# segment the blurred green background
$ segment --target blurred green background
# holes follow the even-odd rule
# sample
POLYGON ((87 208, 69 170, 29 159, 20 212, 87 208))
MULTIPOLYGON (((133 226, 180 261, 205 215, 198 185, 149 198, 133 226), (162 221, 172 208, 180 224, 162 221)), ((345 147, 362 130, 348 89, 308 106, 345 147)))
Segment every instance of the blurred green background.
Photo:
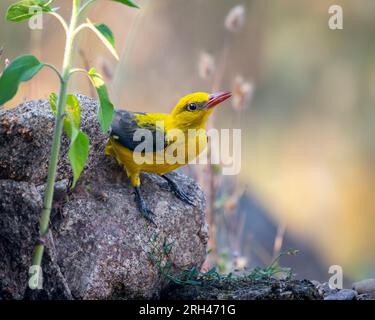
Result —
MULTIPOLYGON (((75 60, 77 66, 92 65, 105 75, 115 106, 131 110, 154 111, 169 111, 181 96, 193 91, 211 91, 215 86, 213 76, 203 79, 198 73, 203 51, 210 54, 221 67, 223 75, 217 89, 228 90, 233 88, 235 79, 240 76, 254 87, 254 93, 241 110, 234 109, 229 102, 217 111, 216 127, 229 128, 242 128, 242 171, 236 179, 236 190, 246 190, 240 197, 242 206, 234 205, 237 225, 228 228, 223 220, 217 219, 218 229, 229 235, 218 239, 218 253, 228 261, 237 261, 236 265, 250 267, 260 263, 269 263, 276 251, 286 249, 287 236, 295 249, 303 248, 300 257, 291 257, 282 262, 293 268, 300 277, 308 276, 321 280, 329 280, 328 267, 333 264, 342 265, 346 279, 352 280, 375 276, 375 164, 375 107, 375 51, 373 37, 375 30, 375 2, 371 0, 314 0, 244 0, 240 1, 214 0, 138 0, 142 10, 133 10, 110 1, 98 1, 89 11, 90 20, 109 24, 115 35, 121 62, 115 61, 95 36, 86 31, 81 34, 75 60), (225 27, 224 22, 229 11, 237 4, 243 5, 246 11, 244 26, 237 32, 230 32, 225 27), (344 30, 330 30, 328 26, 328 7, 333 4, 340 4, 344 11, 344 30), (257 225, 261 215, 267 223, 257 225), (255 209, 260 215, 251 215, 255 209), (241 235, 234 239, 231 234, 241 235)), ((13 0, 2 0, 0 6, 0 46, 4 47, 0 70, 6 58, 12 59, 18 55, 31 52, 43 61, 60 66, 63 54, 64 35, 61 27, 53 17, 45 16, 43 30, 31 31, 26 23, 16 24, 6 22, 4 18, 6 8, 13 0)), ((49 93, 58 91, 58 81, 50 71, 44 70, 31 82, 23 84, 17 96, 8 106, 14 106, 26 99, 48 98, 49 93)), ((70 91, 93 95, 88 82, 82 75, 76 75, 72 83, 70 91)), ((70 11, 70 1, 55 0, 61 14, 68 18, 70 11)), ((226 203, 216 214, 231 216, 230 204, 226 203)))

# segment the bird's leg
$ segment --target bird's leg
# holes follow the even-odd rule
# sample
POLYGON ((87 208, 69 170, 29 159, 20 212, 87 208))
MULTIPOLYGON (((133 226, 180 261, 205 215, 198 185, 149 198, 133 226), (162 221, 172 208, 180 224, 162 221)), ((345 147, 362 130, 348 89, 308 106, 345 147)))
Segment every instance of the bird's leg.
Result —
POLYGON ((140 181, 138 173, 137 175, 130 175, 132 185, 133 185, 135 192, 135 201, 137 205, 139 210, 145 219, 152 223, 153 225, 157 226, 152 217, 154 214, 148 207, 144 199, 141 194, 140 185, 140 181))
POLYGON ((139 211, 141 211, 142 214, 145 219, 150 222, 156 227, 158 227, 157 226, 153 218, 151 217, 155 214, 147 207, 146 203, 141 194, 141 190, 139 186, 138 187, 134 187, 135 193, 135 203, 137 204, 139 211))
POLYGON ((166 174, 162 175, 162 176, 168 183, 170 188, 179 199, 190 205, 195 206, 195 204, 192 198, 181 189, 178 185, 171 177, 166 174))

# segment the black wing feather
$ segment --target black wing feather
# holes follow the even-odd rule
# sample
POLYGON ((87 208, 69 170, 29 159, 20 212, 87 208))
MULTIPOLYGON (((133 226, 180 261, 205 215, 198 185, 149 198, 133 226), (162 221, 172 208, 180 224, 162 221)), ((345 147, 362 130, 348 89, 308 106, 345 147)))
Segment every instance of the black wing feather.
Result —
POLYGON ((160 150, 160 147, 157 150, 157 146, 163 146, 162 147, 163 150, 166 146, 165 137, 165 133, 160 134, 160 129, 158 135, 156 135, 157 129, 155 123, 151 123, 144 125, 141 128, 136 121, 134 115, 137 114, 145 114, 143 113, 135 112, 131 112, 124 110, 116 110, 113 119, 111 126, 111 131, 110 135, 116 139, 117 141, 128 149, 134 151, 137 146, 144 141, 144 137, 141 141, 134 141, 133 137, 135 132, 139 129, 143 129, 150 130, 152 134, 153 138, 153 151, 156 151, 160 150), (157 137, 162 137, 163 141, 157 142, 157 137))

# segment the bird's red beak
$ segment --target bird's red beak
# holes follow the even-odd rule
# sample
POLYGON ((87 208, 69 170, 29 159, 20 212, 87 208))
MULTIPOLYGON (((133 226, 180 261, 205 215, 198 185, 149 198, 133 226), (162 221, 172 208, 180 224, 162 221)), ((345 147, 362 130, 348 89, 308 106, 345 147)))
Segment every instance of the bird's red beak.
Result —
POLYGON ((206 108, 209 109, 217 105, 226 100, 232 96, 231 92, 217 92, 219 93, 214 93, 209 95, 209 99, 206 105, 206 108))

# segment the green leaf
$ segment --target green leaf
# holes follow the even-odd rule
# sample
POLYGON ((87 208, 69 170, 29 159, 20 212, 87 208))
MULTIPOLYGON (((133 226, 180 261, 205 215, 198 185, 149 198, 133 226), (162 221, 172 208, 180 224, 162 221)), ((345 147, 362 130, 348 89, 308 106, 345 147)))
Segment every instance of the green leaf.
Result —
MULTIPOLYGON (((80 125, 80 106, 78 101, 76 97, 72 94, 68 94, 67 97, 65 111, 65 116, 63 125, 64 131, 71 140, 72 134, 72 127, 79 129, 80 125)), ((52 111, 55 116, 56 114, 58 97, 55 93, 51 93, 49 98, 52 111)))
POLYGON ((49 99, 52 111, 54 115, 56 115, 57 105, 57 99, 58 97, 56 93, 51 93, 49 97, 49 99))
POLYGON ((89 150, 89 139, 87 135, 76 127, 72 126, 72 132, 71 141, 68 154, 73 173, 73 181, 72 188, 74 187, 84 168, 86 162, 88 158, 89 150))
POLYGON ((101 33, 112 46, 113 47, 115 47, 115 40, 114 36, 112 32, 107 25, 98 23, 94 24, 95 28, 101 33))
POLYGON ((67 135, 71 140, 72 138, 72 129, 73 127, 79 129, 80 125, 80 107, 79 103, 77 99, 74 95, 70 94, 67 97, 65 112, 66 112, 66 116, 64 119, 64 130, 67 135))
POLYGON ((28 81, 33 77, 43 68, 44 64, 38 61, 38 59, 31 55, 26 55, 15 58, 4 71, 0 79, 0 106, 13 98, 16 94, 19 86, 21 82, 28 81))
MULTIPOLYGON (((65 109, 65 116, 63 125, 64 131, 70 139, 70 143, 68 155, 70 163, 72 168, 73 174, 73 183, 72 188, 74 187, 82 172, 84 168, 86 162, 88 158, 89 146, 89 139, 87 135, 80 130, 80 106, 78 101, 76 97, 72 94, 68 94, 67 97, 65 109)), ((50 96, 50 102, 53 113, 56 115, 58 97, 54 92, 50 96)))
POLYGON ((9 7, 6 14, 6 18, 8 21, 17 22, 27 20, 34 16, 43 12, 51 12, 52 10, 45 1, 41 0, 23 0, 17 2, 9 7), (37 10, 38 7, 41 10, 37 10))
POLYGON ((102 130, 105 134, 109 129, 110 125, 111 125, 114 112, 114 107, 109 98, 107 89, 105 85, 104 81, 101 75, 96 72, 96 69, 92 68, 88 73, 89 76, 98 94, 100 103, 98 111, 98 119, 102 130))
POLYGON ((134 2, 130 0, 111 0, 119 3, 121 3, 130 7, 139 8, 139 6, 134 2))
POLYGON ((107 25, 98 23, 97 24, 93 24, 89 19, 87 19, 87 23, 88 25, 95 33, 100 39, 107 48, 118 61, 119 57, 115 48, 115 39, 113 34, 109 27, 107 25))

